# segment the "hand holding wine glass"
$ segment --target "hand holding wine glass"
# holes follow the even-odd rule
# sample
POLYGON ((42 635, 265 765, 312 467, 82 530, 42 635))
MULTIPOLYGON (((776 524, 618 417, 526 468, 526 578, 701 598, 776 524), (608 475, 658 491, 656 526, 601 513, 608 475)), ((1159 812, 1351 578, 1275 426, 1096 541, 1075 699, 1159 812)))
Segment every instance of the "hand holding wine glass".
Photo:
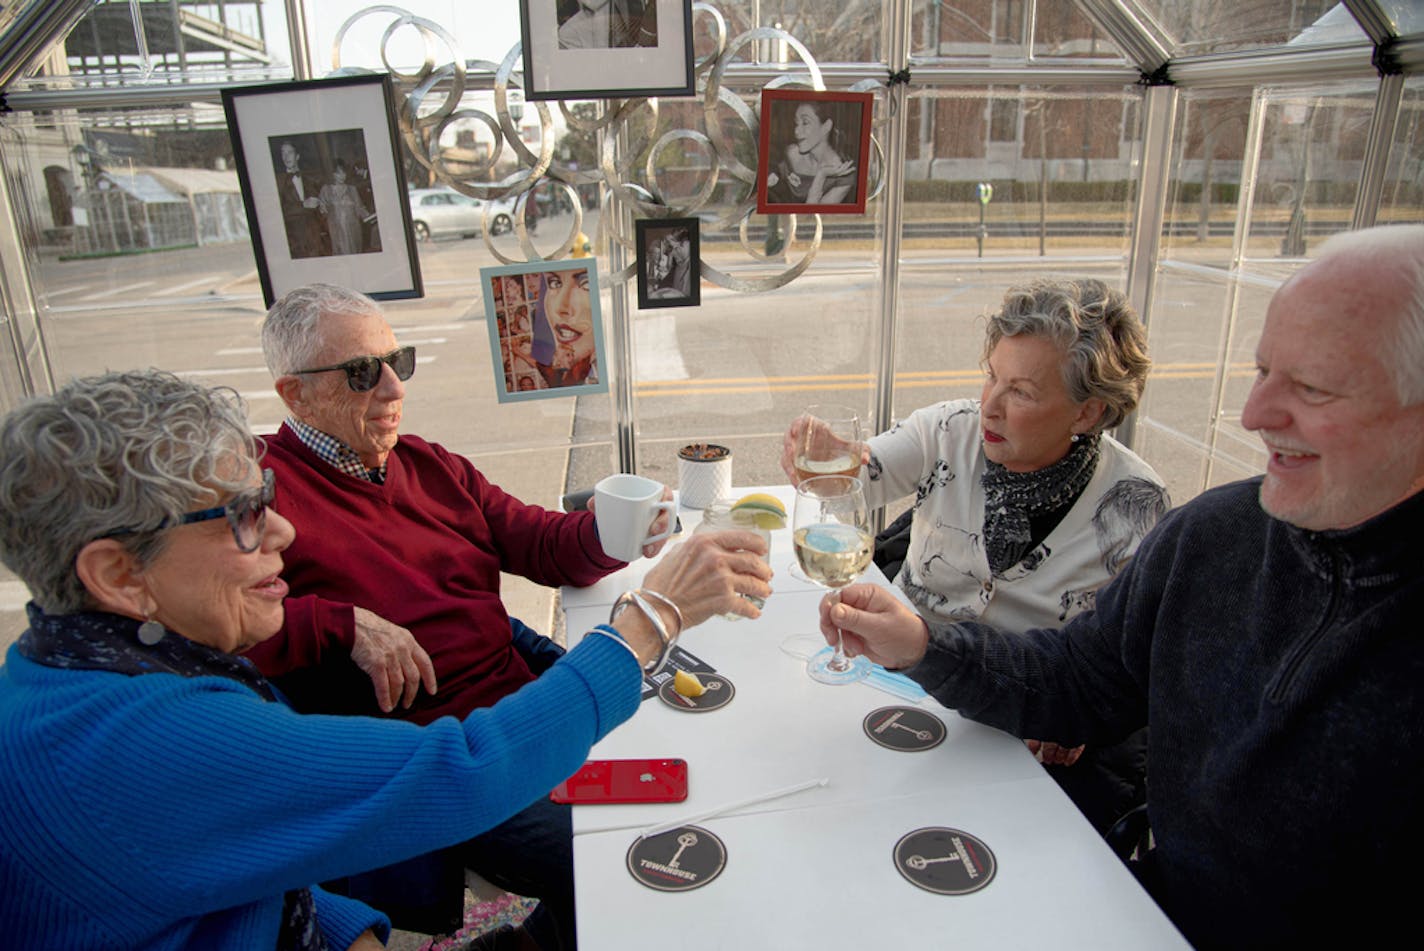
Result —
MULTIPOLYGON (((808 477, 798 485, 793 516, 793 542, 800 568, 811 581, 837 591, 854 581, 871 562, 873 551, 873 541, 862 485, 859 479, 842 475, 808 477)), ((847 658, 839 635, 833 651, 823 651, 808 662, 808 674, 817 681, 832 684, 850 683, 869 675, 869 663, 863 658, 847 658)))
POLYGON ((816 404, 809 407, 792 425, 783 446, 783 468, 794 484, 819 475, 858 476, 864 451, 861 423, 858 414, 852 408, 831 404, 816 404))

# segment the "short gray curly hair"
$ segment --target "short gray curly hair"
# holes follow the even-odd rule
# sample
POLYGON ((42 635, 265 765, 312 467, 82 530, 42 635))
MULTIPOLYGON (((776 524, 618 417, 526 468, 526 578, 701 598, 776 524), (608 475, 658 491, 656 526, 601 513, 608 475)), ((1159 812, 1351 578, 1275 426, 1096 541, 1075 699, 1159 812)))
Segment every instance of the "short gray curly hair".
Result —
POLYGON ((1079 404, 1095 397, 1104 403, 1104 411, 1093 431, 1098 432, 1116 427, 1138 404, 1150 366, 1145 329, 1126 296, 1094 278, 1074 281, 1041 280, 1007 290, 1000 310, 989 317, 983 359, 986 363, 995 346, 1005 337, 1024 334, 1053 340, 1065 353, 1061 374, 1071 399, 1079 404))
POLYGON ((258 455, 246 423, 244 402, 228 387, 209 388, 152 368, 76 379, 52 394, 23 403, 0 421, 0 559, 26 584, 35 602, 47 613, 64 615, 93 606, 75 569, 78 552, 90 541, 123 532, 118 539, 145 565, 166 546, 166 533, 156 527, 251 485, 258 471, 258 455))
POLYGON ((328 313, 369 314, 384 318, 384 313, 376 302, 364 294, 336 285, 316 283, 293 289, 272 305, 262 324, 261 337, 265 363, 274 378, 294 373, 300 368, 310 366, 320 343, 318 328, 321 318, 328 313))

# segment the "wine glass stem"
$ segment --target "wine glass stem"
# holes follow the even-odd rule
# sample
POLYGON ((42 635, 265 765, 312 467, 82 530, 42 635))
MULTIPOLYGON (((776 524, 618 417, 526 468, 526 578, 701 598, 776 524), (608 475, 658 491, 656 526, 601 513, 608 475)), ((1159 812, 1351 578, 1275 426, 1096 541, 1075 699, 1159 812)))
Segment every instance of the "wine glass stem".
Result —
MULTIPOLYGON (((842 673, 851 668, 851 662, 844 652, 843 641, 843 631, 837 626, 836 631, 837 637, 832 657, 827 662, 826 666, 828 670, 838 673, 842 673)), ((838 602, 840 598, 840 587, 832 590, 832 597, 838 602)))
POLYGON ((837 627, 837 638, 833 654, 826 664, 828 670, 839 673, 849 670, 852 664, 844 652, 843 643, 843 632, 837 627))

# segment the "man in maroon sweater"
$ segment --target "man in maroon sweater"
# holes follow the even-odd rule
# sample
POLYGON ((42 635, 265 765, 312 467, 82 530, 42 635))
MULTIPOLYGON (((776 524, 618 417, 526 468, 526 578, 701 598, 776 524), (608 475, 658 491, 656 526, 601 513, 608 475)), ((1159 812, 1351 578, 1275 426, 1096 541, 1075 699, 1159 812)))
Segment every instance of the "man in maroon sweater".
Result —
MULTIPOLYGON (((414 349, 399 346, 380 309, 367 297, 332 285, 312 285, 288 293, 269 310, 262 332, 265 359, 290 415, 278 433, 267 438, 264 465, 277 472, 275 507, 297 526, 297 538, 284 554, 284 577, 292 591, 282 632, 247 655, 305 712, 398 716, 420 724, 490 705, 537 677, 563 650, 507 614, 498 594, 502 570, 548 585, 588 585, 625 564, 603 553, 591 512, 561 513, 526 504, 492 484, 468 461, 418 437, 398 435, 405 384, 415 369, 414 349)), ((460 861, 505 888, 541 899, 546 910, 530 929, 556 921, 541 941, 553 947, 573 947, 571 827, 567 808, 543 800, 460 849, 460 861)))

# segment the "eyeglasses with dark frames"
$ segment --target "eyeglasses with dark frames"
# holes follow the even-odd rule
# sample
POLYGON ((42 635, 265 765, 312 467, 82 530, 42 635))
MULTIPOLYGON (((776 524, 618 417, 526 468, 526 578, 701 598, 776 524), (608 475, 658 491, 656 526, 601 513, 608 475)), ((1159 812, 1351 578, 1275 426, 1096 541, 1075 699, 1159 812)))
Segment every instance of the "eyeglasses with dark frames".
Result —
MULTIPOLYGON (((225 505, 187 513, 175 519, 166 519, 153 530, 158 530, 225 517, 228 521, 237 548, 244 553, 255 551, 260 545, 265 532, 267 509, 275 499, 275 472, 269 469, 263 471, 262 485, 258 488, 238 493, 225 505)), ((127 528, 108 533, 104 538, 138 533, 141 529, 127 528)))
POLYGON ((415 369, 415 347, 403 346, 383 355, 370 355, 353 358, 338 364, 293 371, 298 374, 338 371, 346 372, 348 386, 355 392, 366 392, 374 388, 380 381, 383 364, 391 367, 399 380, 404 381, 410 379, 415 369))
POLYGON ((226 516, 238 549, 245 553, 252 552, 260 546, 265 529, 267 509, 275 499, 275 472, 270 469, 263 471, 263 482, 261 488, 239 493, 226 505, 187 513, 178 518, 177 524, 190 524, 226 516))

